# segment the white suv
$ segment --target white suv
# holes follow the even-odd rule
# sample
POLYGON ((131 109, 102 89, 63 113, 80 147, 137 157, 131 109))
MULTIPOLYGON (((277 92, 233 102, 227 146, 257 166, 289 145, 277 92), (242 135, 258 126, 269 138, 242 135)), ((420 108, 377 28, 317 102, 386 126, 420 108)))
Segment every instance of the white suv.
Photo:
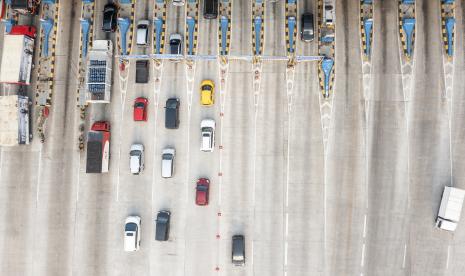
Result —
POLYGON ((201 151, 208 152, 213 152, 214 148, 215 138, 214 140, 215 125, 215 121, 212 119, 205 119, 201 121, 201 151))
POLYGON ((124 236, 124 250, 129 252, 132 251, 138 251, 140 247, 140 230, 141 220, 139 216, 128 216, 125 221, 124 236))
POLYGON ((130 149, 130 172, 135 175, 137 175, 143 171, 144 167, 144 146, 141 144, 133 144, 130 149))

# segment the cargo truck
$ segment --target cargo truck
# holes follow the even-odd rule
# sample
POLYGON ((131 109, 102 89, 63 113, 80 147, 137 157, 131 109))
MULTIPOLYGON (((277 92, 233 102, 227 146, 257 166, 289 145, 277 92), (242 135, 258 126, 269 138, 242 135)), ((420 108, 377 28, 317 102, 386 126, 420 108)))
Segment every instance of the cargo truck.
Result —
POLYGON ((462 207, 465 195, 465 190, 460 189, 446 186, 444 189, 440 206, 438 214, 436 221, 436 225, 438 228, 450 231, 455 231, 456 228, 460 219, 462 207))
POLYGON ((112 64, 113 46, 111 40, 94 40, 92 49, 89 51, 87 61, 86 88, 86 103, 110 103, 110 98, 112 79, 112 64))
POLYGON ((31 136, 30 129, 30 108, 29 110, 30 102, 27 96, 10 95, 12 96, 0 96, 0 146, 7 146, 26 145, 30 143, 31 136))
POLYGON ((10 33, 4 36, 2 58, 0 70, 0 82, 5 83, 23 85, 29 85, 30 83, 33 58, 34 46, 35 28, 31 26, 13 26, 10 33))
POLYGON ((110 146, 110 126, 109 122, 103 121, 97 121, 92 125, 91 130, 88 132, 87 141, 86 172, 87 173, 104 173, 108 172, 109 168, 110 146))

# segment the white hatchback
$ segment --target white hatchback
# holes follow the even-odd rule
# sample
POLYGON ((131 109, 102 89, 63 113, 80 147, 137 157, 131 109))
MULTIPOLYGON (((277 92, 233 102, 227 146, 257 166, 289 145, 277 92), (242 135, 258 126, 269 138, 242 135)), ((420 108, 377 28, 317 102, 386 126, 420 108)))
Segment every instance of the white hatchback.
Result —
POLYGON ((201 121, 201 145, 200 150, 206 152, 213 152, 214 148, 215 141, 214 137, 215 127, 216 125, 214 120, 212 119, 205 119, 201 121))
POLYGON ((135 175, 137 175, 143 171, 144 167, 144 146, 141 144, 133 144, 130 149, 130 172, 135 175))
POLYGON ((141 47, 145 47, 148 46, 148 42, 149 32, 150 21, 148 20, 139 20, 137 24, 137 28, 136 35, 137 45, 141 47))
POLYGON ((130 252, 131 251, 138 251, 140 247, 140 230, 141 220, 139 216, 128 216, 125 221, 124 236, 124 251, 130 252))

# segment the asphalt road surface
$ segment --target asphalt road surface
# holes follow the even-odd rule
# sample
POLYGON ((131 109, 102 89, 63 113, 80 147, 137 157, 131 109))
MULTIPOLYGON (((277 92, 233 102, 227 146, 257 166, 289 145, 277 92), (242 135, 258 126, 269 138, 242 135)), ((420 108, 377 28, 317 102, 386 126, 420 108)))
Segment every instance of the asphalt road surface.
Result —
MULTIPOLYGON (((403 84, 397 1, 374 1, 374 40, 369 87, 364 88, 359 29, 359 0, 336 1, 336 76, 333 96, 330 101, 323 100, 319 93, 317 62, 297 63, 292 91, 286 89, 286 61, 263 62, 260 89, 254 92, 252 63, 244 61, 230 61, 224 94, 220 97, 220 66, 218 61, 197 61, 191 76, 184 62, 163 61, 160 91, 155 90, 153 77, 148 84, 135 84, 135 62, 131 60, 127 90, 120 89, 116 57, 114 64, 111 104, 93 104, 88 108, 87 129, 94 120, 109 120, 112 126, 110 173, 85 174, 85 153, 77 151, 79 115, 76 102, 80 1, 61 1, 53 103, 46 127, 47 142, 42 145, 36 138, 30 146, 0 148, 0 275, 271 275, 296 276, 323 275, 463 275, 465 252, 465 226, 461 222, 453 235, 433 227, 443 187, 448 184, 465 189, 465 154, 464 37, 464 5, 458 0, 456 4, 455 50, 452 94, 445 93, 446 86, 439 2, 426 0, 416 1, 416 27, 412 91, 407 91, 403 84), (123 251, 123 220, 129 215, 138 215, 142 218, 141 249, 131 254, 123 251), (207 118, 216 120, 216 146, 212 153, 200 152, 200 121, 207 118), (156 213, 160 210, 171 210, 171 232, 167 242, 154 241, 156 213), (129 148, 135 142, 145 146, 145 171, 136 176, 129 173, 129 148), (164 127, 166 100, 172 96, 180 99, 180 128, 173 131, 164 127), (246 264, 241 268, 231 265, 231 237, 236 234, 245 235, 246 264), (195 182, 201 176, 211 180, 209 206, 195 206, 195 182), (203 79, 212 79, 216 85, 215 104, 209 107, 200 106, 199 87, 203 79), (174 177, 161 178, 161 151, 167 147, 176 148, 174 177), (134 122, 131 115, 134 99, 141 96, 149 99, 147 122, 134 122), (323 144, 322 116, 331 116, 328 140, 323 144)), ((232 6, 231 55, 252 55, 252 16, 250 0, 235 0, 232 6)), ((284 1, 266 2, 264 55, 286 55, 284 1)), ((218 53, 218 20, 204 20, 200 1, 197 54, 214 55, 218 53)), ((166 40, 172 32, 184 35, 186 7, 167 6, 166 40)), ((102 11, 106 1, 96 2, 95 39, 111 39, 116 47, 116 35, 101 32, 102 11)), ((135 4, 135 21, 152 17, 153 1, 141 0, 135 4)), ((317 55, 317 42, 304 43, 298 39, 297 55, 317 55)), ((316 1, 298 1, 298 13, 316 10, 316 1)), ((150 48, 134 48, 136 54, 150 53, 150 48)), ((2 84, 0 94, 5 95, 11 92, 2 84)))

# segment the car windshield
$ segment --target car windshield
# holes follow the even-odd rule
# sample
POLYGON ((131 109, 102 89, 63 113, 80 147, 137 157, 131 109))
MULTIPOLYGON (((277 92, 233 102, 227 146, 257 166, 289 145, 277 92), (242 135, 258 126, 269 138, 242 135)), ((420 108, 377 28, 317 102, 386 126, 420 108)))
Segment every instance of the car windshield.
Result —
POLYGON ((141 151, 137 150, 131 150, 130 152, 130 156, 137 156, 141 155, 141 151))
POLYGON ((210 133, 203 133, 203 135, 202 136, 206 138, 209 138, 210 137, 210 133))
POLYGON ((127 223, 125 227, 125 231, 135 232, 137 229, 137 224, 135 223, 127 223))
POLYGON ((207 191, 207 187, 203 185, 198 185, 197 188, 198 191, 207 191))
POLYGON ((143 108, 144 107, 144 103, 140 102, 136 102, 138 103, 135 103, 135 107, 138 108, 143 108))
POLYGON ((163 154, 162 157, 163 160, 172 160, 172 155, 170 154, 163 154))
POLYGON ((209 85, 204 85, 204 87, 203 85, 201 89, 204 90, 211 91, 211 86, 209 85))

